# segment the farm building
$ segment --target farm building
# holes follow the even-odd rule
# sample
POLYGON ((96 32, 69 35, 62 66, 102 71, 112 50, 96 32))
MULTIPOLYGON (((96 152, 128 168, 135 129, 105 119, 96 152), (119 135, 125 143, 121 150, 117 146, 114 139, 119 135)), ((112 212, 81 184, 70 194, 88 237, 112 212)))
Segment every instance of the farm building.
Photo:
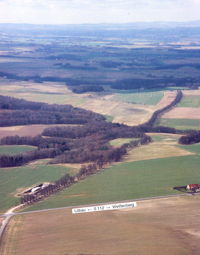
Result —
POLYGON ((196 191, 200 191, 200 187, 199 184, 190 184, 188 185, 187 186, 187 190, 192 190, 198 192, 196 191))

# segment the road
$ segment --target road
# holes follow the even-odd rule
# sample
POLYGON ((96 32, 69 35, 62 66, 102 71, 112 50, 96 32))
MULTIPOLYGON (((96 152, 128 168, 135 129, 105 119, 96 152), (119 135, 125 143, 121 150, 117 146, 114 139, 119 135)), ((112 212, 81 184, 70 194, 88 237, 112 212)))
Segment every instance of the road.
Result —
POLYGON ((55 210, 69 209, 82 207, 97 206, 108 204, 119 203, 133 202, 140 201, 156 199, 168 198, 173 197, 186 196, 190 196, 192 195, 187 193, 187 194, 183 193, 185 194, 180 194, 172 195, 162 196, 152 197, 144 198, 129 200, 116 201, 101 203, 91 204, 75 206, 61 207, 57 208, 45 209, 33 211, 25 212, 14 213, 13 211, 15 210, 20 206, 12 208, 12 211, 10 212, 9 213, 10 209, 5 215, 0 215, 0 217, 5 217, 19 215, 34 213, 50 211, 55 210))
POLYGON ((191 196, 191 194, 189 194, 183 193, 185 194, 180 194, 164 196, 151 197, 138 199, 129 200, 115 201, 103 203, 91 204, 75 206, 62 207, 58 208, 45 209, 33 211, 25 212, 14 213, 14 210, 18 209, 24 205, 20 205, 12 208, 7 211, 4 215, 0 215, 0 217, 5 217, 5 219, 2 224, 0 231, 0 244, 1 242, 1 238, 5 229, 6 225, 8 224, 9 220, 12 216, 19 215, 34 213, 51 211, 55 210, 59 210, 77 208, 82 207, 97 206, 106 205, 115 203, 121 203, 132 202, 148 200, 158 199, 174 197, 185 196, 191 196))

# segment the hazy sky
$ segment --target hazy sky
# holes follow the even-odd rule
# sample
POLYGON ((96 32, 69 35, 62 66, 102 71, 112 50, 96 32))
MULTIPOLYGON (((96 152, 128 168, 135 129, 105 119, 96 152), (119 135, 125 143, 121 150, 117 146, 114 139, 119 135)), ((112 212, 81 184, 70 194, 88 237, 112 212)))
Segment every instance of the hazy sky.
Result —
POLYGON ((200 0, 0 0, 0 23, 21 23, 44 24, 68 24, 91 23, 121 23, 143 21, 185 21, 200 20, 200 0))

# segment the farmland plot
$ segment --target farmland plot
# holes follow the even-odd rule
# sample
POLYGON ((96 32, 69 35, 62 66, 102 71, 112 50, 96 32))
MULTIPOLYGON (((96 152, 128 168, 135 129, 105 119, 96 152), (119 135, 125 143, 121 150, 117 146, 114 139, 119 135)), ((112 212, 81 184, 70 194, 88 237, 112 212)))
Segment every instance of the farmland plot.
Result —
POLYGON ((142 104, 151 105, 156 105, 160 102, 164 95, 164 92, 160 92, 160 91, 158 92, 153 92, 135 93, 118 93, 114 95, 114 96, 110 99, 118 102, 119 101, 130 103, 142 104))
POLYGON ((200 119, 200 108, 186 107, 176 107, 174 108, 168 112, 164 113, 162 116, 162 118, 171 119, 200 119))
POLYGON ((74 125, 66 124, 49 125, 45 125, 41 124, 42 125, 37 124, 39 125, 30 125, 20 126, 4 127, 0 127, 0 138, 2 138, 8 136, 13 136, 17 135, 21 137, 22 136, 31 136, 33 137, 39 135, 43 132, 43 130, 49 127, 58 126, 72 126, 74 125))
POLYGON ((31 146, 29 146, 21 145, 23 146, 17 145, 19 146, 0 146, 0 154, 4 154, 9 155, 21 153, 34 150, 38 147, 31 146))
POLYGON ((43 182, 49 182, 54 181, 61 178, 63 174, 70 173, 74 175, 73 168, 68 168, 64 166, 58 165, 44 165, 48 161, 43 160, 34 162, 26 166, 21 167, 9 168, 1 168, 0 171, 1 178, 0 179, 0 201, 1 199, 0 208, 0 213, 4 212, 4 211, 13 206, 17 203, 19 203, 19 198, 18 194, 27 189, 43 182))
POLYGON ((199 168, 200 160, 200 156, 197 154, 193 154, 189 151, 190 155, 180 156, 168 158, 162 158, 143 160, 132 162, 119 163, 110 167, 110 168, 91 176, 84 180, 77 183, 42 202, 23 209, 29 211, 41 209, 80 205, 97 203, 101 203, 124 200, 130 200, 138 198, 142 198, 158 196, 178 194, 173 188, 175 186, 187 185, 189 183, 196 183, 199 178, 200 172, 199 168))
POLYGON ((38 254, 42 255, 51 254, 56 254, 60 255, 67 254, 73 255, 82 254, 114 254, 118 255, 125 254, 135 254, 140 255, 155 254, 172 255, 193 254, 200 255, 199 235, 200 229, 199 211, 200 201, 199 196, 189 197, 181 197, 144 201, 139 201, 136 208, 78 214, 75 215, 71 213, 71 209, 66 209, 55 211, 43 212, 32 214, 16 216, 12 219, 5 233, 3 251, 2 255, 8 254, 11 255, 33 255, 38 254))
POLYGON ((175 119, 165 118, 161 118, 156 121, 156 125, 163 126, 174 127, 172 128, 183 130, 191 129, 194 130, 199 130, 200 128, 200 120, 196 119, 175 119))

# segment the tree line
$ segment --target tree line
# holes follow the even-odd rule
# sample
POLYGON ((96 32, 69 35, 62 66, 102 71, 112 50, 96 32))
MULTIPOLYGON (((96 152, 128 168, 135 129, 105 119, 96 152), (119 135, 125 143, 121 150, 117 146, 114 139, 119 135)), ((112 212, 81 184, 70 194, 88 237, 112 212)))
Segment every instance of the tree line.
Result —
MULTIPOLYGON (((111 81, 107 81, 99 80, 100 81, 81 80, 73 78, 64 77, 50 76, 41 77, 40 75, 30 76, 20 76, 15 74, 4 72, 0 72, 0 77, 5 77, 9 79, 13 79, 26 81, 31 80, 35 81, 37 83, 41 83, 45 81, 52 82, 65 82, 69 89, 72 89, 72 86, 92 86, 93 90, 95 86, 102 86, 104 85, 109 86, 113 89, 123 90, 142 89, 163 89, 167 87, 189 87, 193 89, 198 89, 199 83, 197 79, 192 77, 176 78, 172 76, 159 78, 152 76, 151 77, 147 76, 147 78, 143 79, 127 79, 111 81)), ((74 69, 79 68, 91 70, 92 68, 94 71, 94 67, 85 66, 81 67, 73 67, 68 64, 65 65, 67 66, 61 65, 58 66, 62 68, 74 69)), ((119 66, 119 63, 115 64, 115 62, 110 61, 106 62, 101 62, 101 64, 105 66, 113 65, 113 67, 119 66)), ((88 87, 87 91, 91 91, 91 87, 88 87)), ((135 67, 130 67, 133 68, 135 67)), ((76 89, 75 92, 76 94, 76 89)), ((85 92, 80 92, 83 93, 85 92)))

